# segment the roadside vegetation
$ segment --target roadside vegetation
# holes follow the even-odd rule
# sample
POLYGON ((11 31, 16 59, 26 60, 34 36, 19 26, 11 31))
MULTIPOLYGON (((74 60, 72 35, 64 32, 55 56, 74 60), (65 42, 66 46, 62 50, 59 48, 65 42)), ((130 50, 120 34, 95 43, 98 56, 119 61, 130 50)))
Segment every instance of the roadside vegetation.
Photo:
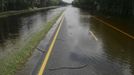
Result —
POLYGON ((52 6, 48 7, 44 7, 40 8, 28 9, 16 11, 8 11, 0 13, 0 18, 5 17, 16 15, 27 13, 36 12, 38 11, 50 9, 57 8, 59 6, 52 6))
POLYGON ((134 0, 74 0, 73 5, 81 8, 90 10, 91 12, 99 14, 103 14, 113 16, 134 16, 134 0))
POLYGON ((6 11, 17 10, 31 9, 35 8, 39 8, 51 6, 56 6, 60 5, 64 3, 62 0, 0 0, 0 12, 6 11))
POLYGON ((6 55, 8 56, 2 59, 0 59, 0 68, 1 66, 0 71, 0 75, 14 75, 17 70, 23 67, 24 63, 27 61, 28 57, 30 57, 32 53, 34 50, 34 49, 38 44, 43 37, 45 37, 45 36, 50 29, 57 20, 61 15, 63 12, 62 10, 62 12, 54 16, 51 20, 44 24, 44 27, 39 31, 33 34, 35 35, 31 36, 31 39, 26 43, 25 44, 25 45, 18 50, 14 52, 15 51, 8 53, 10 54, 6 55))
MULTIPOLYGON (((22 68, 24 64, 31 55, 34 50, 34 49, 38 44, 40 41, 47 33, 59 17, 62 14, 63 10, 62 12, 56 15, 50 20, 46 23, 45 22, 44 27, 42 27, 40 31, 35 32, 34 35, 31 36, 30 39, 28 39, 25 43, 25 45, 19 46, 20 47, 16 49, 18 50, 11 50, 7 53, 8 54, 3 57, 5 58, 0 58, 0 75, 14 75, 17 70, 22 68)), ((3 17, 7 17, 12 15, 16 15, 25 13, 34 12, 47 9, 55 8, 61 6, 68 4, 66 3, 61 0, 0 0, 0 18, 3 17)))
POLYGON ((12 15, 18 15, 19 14, 31 12, 38 11, 46 9, 55 8, 59 6, 64 6, 68 4, 68 3, 65 2, 61 0, 0 0, 0 17, 6 17, 12 15))

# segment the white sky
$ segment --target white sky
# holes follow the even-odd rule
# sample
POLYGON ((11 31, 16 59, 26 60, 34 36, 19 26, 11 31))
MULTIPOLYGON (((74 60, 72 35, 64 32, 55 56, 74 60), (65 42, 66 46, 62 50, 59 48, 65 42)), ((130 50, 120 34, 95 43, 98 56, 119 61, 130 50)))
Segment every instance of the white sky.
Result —
POLYGON ((74 0, 62 0, 69 3, 70 3, 74 0))

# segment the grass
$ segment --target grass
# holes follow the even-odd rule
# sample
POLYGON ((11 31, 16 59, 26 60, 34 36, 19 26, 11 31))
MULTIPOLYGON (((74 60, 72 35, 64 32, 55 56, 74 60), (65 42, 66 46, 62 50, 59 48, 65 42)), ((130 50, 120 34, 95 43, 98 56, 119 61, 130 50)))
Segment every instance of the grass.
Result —
POLYGON ((25 44, 25 46, 16 52, 12 52, 12 53, 8 55, 8 58, 4 58, 1 62, 0 60, 0 75, 14 75, 17 70, 22 68, 24 64, 31 55, 33 53, 34 49, 44 37, 46 35, 53 25, 61 15, 62 13, 61 11, 61 13, 57 15, 51 20, 45 24, 44 23, 44 28, 38 32, 36 32, 32 38, 28 41, 29 42, 25 44))
POLYGON ((11 11, 1 12, 0 14, 0 18, 4 17, 8 17, 9 16, 22 14, 27 13, 39 11, 48 9, 57 8, 59 6, 53 6, 49 7, 40 8, 28 9, 15 11, 11 11))

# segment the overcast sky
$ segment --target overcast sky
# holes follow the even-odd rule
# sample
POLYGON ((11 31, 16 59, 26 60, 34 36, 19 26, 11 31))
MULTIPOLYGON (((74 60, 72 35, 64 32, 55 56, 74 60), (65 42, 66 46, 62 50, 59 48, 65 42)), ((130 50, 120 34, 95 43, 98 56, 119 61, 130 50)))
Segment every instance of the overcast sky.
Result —
POLYGON ((74 0, 62 0, 69 3, 70 3, 74 0))

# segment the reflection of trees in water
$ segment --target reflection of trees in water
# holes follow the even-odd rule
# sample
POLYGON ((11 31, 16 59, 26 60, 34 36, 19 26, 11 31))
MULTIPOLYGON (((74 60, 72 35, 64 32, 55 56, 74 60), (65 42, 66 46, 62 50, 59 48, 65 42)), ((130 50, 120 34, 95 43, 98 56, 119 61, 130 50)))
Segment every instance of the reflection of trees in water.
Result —
POLYGON ((25 13, 27 14, 25 14, 19 15, 7 17, 3 18, 0 18, 0 47, 3 51, 5 49, 2 49, 2 47, 4 48, 8 46, 9 45, 13 45, 24 40, 25 39, 31 38, 30 37, 30 35, 40 28, 41 25, 42 27, 42 21, 43 23, 47 20, 48 16, 47 18, 47 13, 46 11, 48 10, 44 10, 40 12, 25 13))
POLYGON ((2 18, 0 20, 0 42, 1 44, 5 42, 6 40, 10 39, 14 39, 18 37, 19 33, 19 29, 21 25, 20 24, 20 19, 17 18, 19 17, 14 17, 16 16, 12 17, 2 18))
POLYGON ((129 38, 128 37, 123 35, 124 34, 119 33, 116 31, 108 27, 107 27, 103 24, 99 22, 92 18, 91 17, 90 22, 91 23, 90 28, 93 32, 94 30, 94 33, 98 36, 96 37, 100 37, 98 38, 103 42, 103 46, 105 50, 105 52, 108 57, 108 59, 110 59, 112 61, 119 62, 119 64, 123 65, 123 63, 129 64, 130 66, 130 68, 132 72, 133 75, 134 73, 134 54, 133 56, 134 52, 134 40, 129 38))

